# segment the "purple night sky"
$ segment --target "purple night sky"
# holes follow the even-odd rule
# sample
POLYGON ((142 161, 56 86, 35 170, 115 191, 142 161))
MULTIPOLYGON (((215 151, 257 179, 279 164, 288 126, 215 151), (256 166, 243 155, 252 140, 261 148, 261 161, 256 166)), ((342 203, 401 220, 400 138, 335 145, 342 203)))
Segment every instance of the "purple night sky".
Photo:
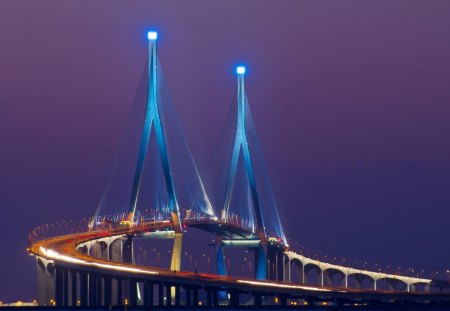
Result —
POLYGON ((2 0, 0 4, 0 200, 1 212, 0 300, 33 299, 36 289, 34 258, 26 255, 27 235, 35 226, 52 221, 90 216, 94 213, 105 185, 146 59, 146 31, 154 27, 160 32, 159 53, 176 107, 198 166, 204 173, 236 88, 233 67, 241 61, 248 65, 247 92, 287 236, 321 252, 377 263, 416 267, 429 270, 450 268, 450 1, 255 1, 103 1, 79 2, 2 0))

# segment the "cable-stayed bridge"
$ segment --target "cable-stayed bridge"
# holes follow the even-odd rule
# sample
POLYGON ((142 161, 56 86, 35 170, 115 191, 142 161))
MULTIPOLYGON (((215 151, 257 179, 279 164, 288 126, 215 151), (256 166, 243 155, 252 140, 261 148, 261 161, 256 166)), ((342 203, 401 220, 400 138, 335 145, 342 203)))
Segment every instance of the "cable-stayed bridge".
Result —
POLYGON ((157 55, 157 32, 148 32, 148 61, 136 95, 134 109, 136 115, 130 117, 129 136, 124 138, 125 143, 95 216, 77 225, 72 221, 64 222, 66 231, 52 230, 42 225, 30 233, 30 252, 36 256, 38 272, 38 301, 40 305, 83 306, 143 305, 147 307, 160 306, 243 306, 249 303, 253 306, 298 304, 331 306, 351 304, 381 305, 390 304, 450 304, 450 295, 442 292, 449 284, 430 279, 369 270, 322 261, 304 256, 290 248, 287 242, 259 147, 245 87, 246 67, 236 67, 237 89, 230 144, 221 155, 226 159, 220 163, 225 173, 214 176, 219 180, 215 199, 211 199, 191 154, 171 101, 157 55), (213 234, 217 275, 188 271, 181 265, 184 234, 191 228, 196 228, 213 234), (170 265, 164 268, 136 265, 134 245, 135 239, 173 239, 170 265), (241 248, 254 253, 254 278, 243 278, 229 275, 225 259, 227 248, 241 248), (313 285, 309 278, 312 273, 316 275, 313 285))

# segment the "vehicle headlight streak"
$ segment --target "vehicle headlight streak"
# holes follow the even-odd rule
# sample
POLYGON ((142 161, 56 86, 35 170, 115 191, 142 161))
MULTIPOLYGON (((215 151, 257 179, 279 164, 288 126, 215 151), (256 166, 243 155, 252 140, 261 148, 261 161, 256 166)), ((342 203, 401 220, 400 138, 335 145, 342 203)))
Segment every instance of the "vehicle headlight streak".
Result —
POLYGON ((129 267, 125 267, 109 264, 100 263, 96 262, 92 262, 76 258, 61 254, 53 250, 45 248, 41 246, 39 249, 43 255, 51 259, 62 261, 70 263, 79 264, 88 266, 92 266, 112 270, 127 272, 143 274, 150 274, 154 275, 159 273, 156 271, 150 271, 138 268, 129 267))
POLYGON ((240 279, 236 282, 246 284, 262 286, 273 287, 283 288, 292 289, 299 289, 315 291, 323 291, 330 292, 331 290, 325 288, 321 288, 308 286, 302 286, 296 285, 282 284, 270 282, 251 281, 249 280, 240 280, 240 279))

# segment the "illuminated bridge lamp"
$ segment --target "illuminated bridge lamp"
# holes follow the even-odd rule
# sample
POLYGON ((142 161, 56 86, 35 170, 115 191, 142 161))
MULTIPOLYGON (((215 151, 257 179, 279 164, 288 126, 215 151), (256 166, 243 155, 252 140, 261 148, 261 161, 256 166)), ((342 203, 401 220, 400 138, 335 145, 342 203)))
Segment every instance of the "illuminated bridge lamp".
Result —
POLYGON ((149 31, 147 34, 147 36, 148 40, 152 41, 156 41, 158 37, 158 33, 155 31, 149 31))
POLYGON ((239 75, 244 75, 246 72, 246 67, 244 66, 237 66, 236 69, 236 73, 239 75))

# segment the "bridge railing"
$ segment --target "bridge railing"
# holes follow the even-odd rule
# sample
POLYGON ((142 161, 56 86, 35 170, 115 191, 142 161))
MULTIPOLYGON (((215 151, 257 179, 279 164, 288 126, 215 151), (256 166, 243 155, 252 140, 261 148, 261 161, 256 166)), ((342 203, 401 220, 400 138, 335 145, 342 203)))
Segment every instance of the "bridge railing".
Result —
MULTIPOLYGON (((28 238, 30 244, 46 239, 52 238, 58 236, 86 232, 94 230, 98 231, 103 230, 109 230, 127 227, 134 227, 143 229, 150 224, 158 222, 167 222, 172 220, 166 214, 158 210, 150 209, 146 209, 136 214, 131 224, 127 213, 119 213, 108 215, 100 215, 95 217, 85 218, 77 220, 63 220, 41 225, 33 229, 29 234, 28 238)), ((226 225, 253 232, 252 228, 249 221, 234 214, 230 214, 226 221, 211 215, 196 213, 192 210, 186 209, 182 209, 180 215, 183 223, 188 224, 197 222, 210 223, 226 224, 226 225)))

